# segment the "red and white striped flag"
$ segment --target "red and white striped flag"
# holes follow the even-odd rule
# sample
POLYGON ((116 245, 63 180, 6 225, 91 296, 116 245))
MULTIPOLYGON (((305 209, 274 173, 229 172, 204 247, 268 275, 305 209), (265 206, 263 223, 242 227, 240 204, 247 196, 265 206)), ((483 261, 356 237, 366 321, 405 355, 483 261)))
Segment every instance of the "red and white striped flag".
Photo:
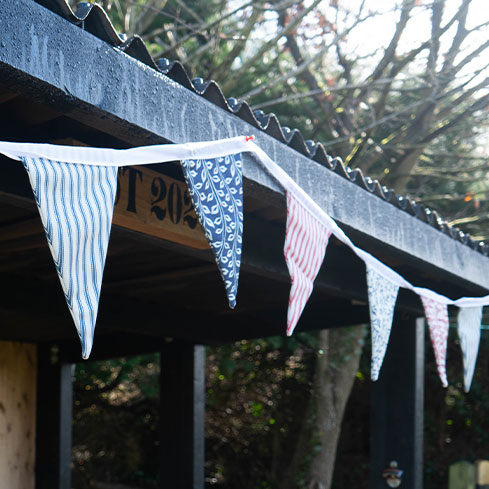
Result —
POLYGON ((287 335, 291 335, 312 292, 314 281, 323 261, 331 231, 312 214, 291 192, 287 192, 287 215, 286 236, 284 250, 285 258, 291 278, 291 288, 289 300, 287 323, 287 335))

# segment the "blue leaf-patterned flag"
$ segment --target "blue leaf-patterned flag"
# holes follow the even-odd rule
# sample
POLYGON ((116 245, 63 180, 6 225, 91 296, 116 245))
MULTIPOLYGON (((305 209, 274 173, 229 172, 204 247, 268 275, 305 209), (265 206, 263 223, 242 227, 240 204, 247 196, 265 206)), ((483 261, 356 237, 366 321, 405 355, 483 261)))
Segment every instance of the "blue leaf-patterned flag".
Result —
POLYGON ((213 252, 224 283, 230 307, 235 308, 241 259, 243 223, 243 205, 242 164, 241 153, 218 158, 205 160, 200 159, 182 161, 182 167, 196 213, 213 252))
POLYGON ((399 287, 389 281, 372 268, 367 265, 367 278, 369 305, 371 324, 372 347, 371 370, 371 379, 375 381, 378 380, 380 369, 382 365, 389 339, 391 330, 395 306, 399 289, 399 287))
POLYGON ((460 341, 461 348, 463 356, 464 376, 464 388, 465 392, 469 392, 472 381, 479 348, 481 324, 483 307, 466 307, 460 309, 458 315, 458 334, 460 341))
POLYGON ((94 329, 98 310, 101 285, 111 226, 117 182, 117 168, 66 163, 39 158, 23 158, 23 162, 28 174, 60 281, 71 313, 81 341, 83 359, 88 358, 92 349, 94 329))

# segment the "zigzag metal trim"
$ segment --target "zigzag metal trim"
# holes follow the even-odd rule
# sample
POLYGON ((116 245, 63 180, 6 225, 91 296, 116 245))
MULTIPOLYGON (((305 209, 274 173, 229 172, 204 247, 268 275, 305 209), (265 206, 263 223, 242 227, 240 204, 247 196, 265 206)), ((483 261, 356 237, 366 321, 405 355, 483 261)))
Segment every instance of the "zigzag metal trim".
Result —
POLYGON ((315 161, 362 188, 437 229, 444 234, 489 257, 489 246, 482 242, 474 241, 470 236, 459 229, 448 225, 437 212, 398 194, 393 190, 383 186, 377 181, 363 175, 362 171, 344 166, 340 159, 329 156, 322 144, 311 140, 305 140, 299 130, 281 126, 275 114, 266 114, 260 110, 253 111, 247 102, 232 98, 226 99, 219 86, 215 81, 204 81, 201 77, 191 80, 182 64, 177 61, 171 62, 164 58, 154 61, 140 36, 127 37, 123 34, 117 33, 107 14, 100 5, 82 2, 74 12, 66 0, 35 0, 40 4, 122 51, 154 69, 164 74, 181 85, 223 109, 233 114, 307 157, 315 161))

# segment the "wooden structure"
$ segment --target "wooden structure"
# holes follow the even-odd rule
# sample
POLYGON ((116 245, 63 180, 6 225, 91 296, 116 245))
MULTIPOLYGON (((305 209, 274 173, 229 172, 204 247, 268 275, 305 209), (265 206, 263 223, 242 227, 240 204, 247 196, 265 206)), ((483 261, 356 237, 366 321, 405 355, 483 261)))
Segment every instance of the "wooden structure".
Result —
MULTIPOLYGON (((214 84, 199 90, 199 81, 192 85, 176 66, 165 75, 149 66, 153 62, 137 55, 138 46, 115 49, 107 40, 107 27, 96 13, 79 25, 62 7, 62 0, 0 0, 0 137, 4 140, 56 142, 120 148, 166 142, 200 141, 253 133, 259 145, 303 186, 323 209, 345 228, 358 245, 371 252, 416 283, 453 297, 489 293, 489 263, 486 250, 442 225, 430 213, 364 179, 358 172, 348 172, 339 164, 333 171, 319 148, 312 152, 299 134, 282 130, 273 117, 261 123, 246 106, 225 101, 214 84)), ((161 388, 173 403, 162 403, 162 420, 171 419, 171 425, 161 427, 162 439, 172 438, 171 452, 162 444, 162 471, 179 466, 179 479, 168 483, 171 488, 203 489, 204 343, 284 334, 290 283, 282 252, 285 226, 285 200, 279 187, 247 154, 244 159, 245 191, 245 226, 238 308, 229 310, 217 268, 193 213, 178 164, 122 169, 107 262, 92 360, 159 350, 162 354, 161 388)), ((1 338, 0 385, 0 486, 12 489, 70 489, 71 405, 71 364, 81 358, 78 340, 58 281, 23 165, 0 157, 0 278, 4 286, 0 298, 1 338), (37 377, 37 396, 33 383, 37 377)), ((406 487, 422 489, 422 453, 424 333, 421 304, 416 296, 401 290, 390 347, 379 381, 373 388, 372 488, 386 487, 380 473, 394 458, 405 472, 406 487)), ((345 247, 332 241, 310 301, 297 328, 301 330, 344 326, 368 321, 367 293, 364 264, 345 247)))

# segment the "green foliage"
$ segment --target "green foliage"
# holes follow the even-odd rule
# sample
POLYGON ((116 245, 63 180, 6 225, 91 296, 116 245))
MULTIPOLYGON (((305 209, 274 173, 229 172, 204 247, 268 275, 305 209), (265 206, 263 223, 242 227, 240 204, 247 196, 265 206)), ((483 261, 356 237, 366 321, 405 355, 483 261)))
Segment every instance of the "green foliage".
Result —
POLYGON ((75 373, 73 431, 73 485, 78 489, 88 489, 93 481, 101 481, 123 480, 143 487, 154 488, 158 487, 159 443, 158 427, 159 423, 158 409, 159 393, 159 360, 156 354, 139 357, 125 358, 101 362, 85 362, 77 365, 75 373))
MULTIPOLYGON (((236 343, 207 348, 206 387, 206 479, 210 487, 229 489, 247 487, 255 489, 278 487, 290 460, 301 429, 314 419, 308 407, 312 385, 314 357, 318 356, 316 335, 303 333, 292 338, 278 337, 236 343)), ((76 367, 74 419, 74 488, 87 489, 94 480, 117 481, 149 489, 158 488, 159 424, 158 403, 159 368, 157 354, 102 362, 84 362, 76 367)), ((489 332, 482 332, 480 352, 471 392, 465 395, 462 388, 462 366, 460 348, 455 330, 451 327, 448 348, 447 369, 451 387, 443 390, 438 376, 430 339, 426 333, 425 468, 425 489, 436 489, 447 485, 448 466, 455 461, 488 458, 489 444, 489 332)), ((343 422, 332 489, 354 488, 368 489, 370 453, 370 338, 367 339, 343 422)), ((318 440, 311 436, 296 479, 296 489, 303 488, 307 481, 307 469, 315 450, 319 448, 318 440)))
POLYGON ((311 360, 316 353, 309 345, 315 341, 312 334, 302 334, 293 339, 281 337, 239 342, 208 349, 207 386, 207 425, 206 442, 207 462, 206 469, 207 479, 218 487, 235 488, 247 487, 256 488, 277 487, 283 472, 284 462, 292 456, 292 450, 299 433, 297 416, 306 414, 308 396, 311 386, 311 360))
POLYGON ((425 404, 428 408, 425 415, 425 488, 430 489, 447 486, 448 466, 457 461, 464 460, 473 462, 478 459, 489 459, 489 430, 487 413, 489 408, 489 396, 488 392, 489 378, 489 333, 482 331, 480 350, 473 382, 470 393, 465 394, 463 390, 463 372, 460 348, 455 329, 451 329, 447 356, 448 376, 451 385, 446 390, 436 383, 437 375, 434 362, 430 362, 427 372, 427 384, 425 404))
MULTIPOLYGON (((307 416, 308 398, 311 387, 315 337, 311 334, 302 333, 292 339, 283 337, 239 342, 207 349, 206 394, 207 421, 206 426, 207 480, 218 487, 235 488, 247 487, 254 488, 276 487, 283 474, 284 461, 291 457, 294 445, 300 431, 300 425, 296 419, 307 416)), ((158 459, 159 455, 158 422, 158 379, 159 371, 157 354, 100 362, 87 362, 77 365, 75 381, 74 430, 73 438, 74 488, 85 489, 96 480, 135 483, 144 488, 158 488, 158 459)))

